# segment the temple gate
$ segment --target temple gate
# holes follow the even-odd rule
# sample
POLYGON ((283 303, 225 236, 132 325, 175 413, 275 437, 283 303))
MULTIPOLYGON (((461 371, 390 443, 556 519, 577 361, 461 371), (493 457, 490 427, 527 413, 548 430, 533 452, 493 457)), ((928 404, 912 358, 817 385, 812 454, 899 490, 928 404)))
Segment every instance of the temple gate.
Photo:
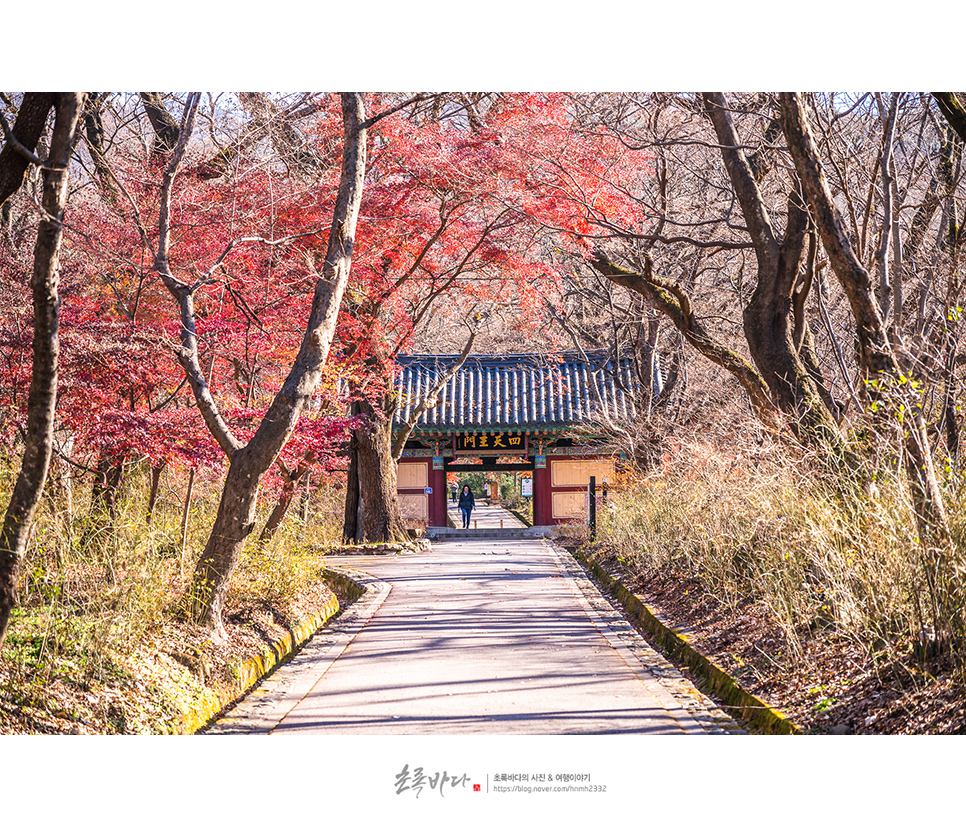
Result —
MULTIPOLYGON (((397 487, 403 517, 424 520, 429 528, 447 526, 447 472, 521 471, 533 474, 534 527, 545 527, 586 518, 588 480, 594 476, 598 485, 614 482, 616 457, 606 449, 604 426, 609 422, 627 427, 635 421, 635 395, 640 385, 629 360, 564 353, 549 357, 542 355, 470 356, 443 389, 434 403, 419 416, 399 462, 397 487)), ((402 370, 398 380, 399 405, 394 416, 394 427, 406 426, 421 403, 459 358, 455 356, 411 355, 397 357, 402 370)))

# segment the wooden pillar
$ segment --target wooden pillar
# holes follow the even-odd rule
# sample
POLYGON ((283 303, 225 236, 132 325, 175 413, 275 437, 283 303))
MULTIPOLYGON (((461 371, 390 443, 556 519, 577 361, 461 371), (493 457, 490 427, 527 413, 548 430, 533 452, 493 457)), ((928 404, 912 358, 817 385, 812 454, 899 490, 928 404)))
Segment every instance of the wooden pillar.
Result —
POLYGON ((433 490, 429 498, 429 526, 442 527, 447 526, 446 519, 446 473, 444 469, 430 469, 429 484, 433 490))
POLYGON ((552 502, 550 469, 548 460, 546 468, 534 468, 533 500, 534 504, 534 526, 548 526, 552 524, 552 502))

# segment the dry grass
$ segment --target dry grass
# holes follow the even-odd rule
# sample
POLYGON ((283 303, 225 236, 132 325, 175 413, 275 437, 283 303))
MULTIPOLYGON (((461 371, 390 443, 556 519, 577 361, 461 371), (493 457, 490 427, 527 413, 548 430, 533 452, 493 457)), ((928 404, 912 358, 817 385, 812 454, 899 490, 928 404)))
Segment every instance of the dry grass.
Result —
POLYGON ((887 662, 904 662, 911 657, 946 653, 962 672, 964 634, 961 609, 949 603, 962 595, 963 531, 966 527, 966 504, 949 483, 948 500, 955 547, 936 564, 919 542, 916 520, 904 479, 882 466, 849 476, 832 475, 806 458, 791 460, 786 450, 768 446, 728 451, 697 441, 680 445, 665 456, 660 470, 625 484, 623 492, 599 518, 599 547, 641 574, 662 570, 693 575, 707 592, 728 607, 752 599, 765 605, 774 621, 782 625, 789 651, 800 658, 802 638, 818 628, 831 629, 866 648, 870 654, 887 662))
MULTIPOLYGON (((146 473, 130 473, 116 520, 92 517, 47 502, 39 516, 20 585, 20 605, 15 609, 6 641, 0 651, 0 731, 47 733, 84 732, 162 732, 209 688, 231 676, 233 664, 257 653, 257 648, 312 612, 331 594, 320 577, 325 566, 324 545, 337 540, 341 530, 341 492, 324 487, 314 493, 308 523, 303 526, 296 506, 267 548, 259 548, 253 535, 232 581, 224 619, 231 638, 225 646, 213 646, 205 633, 182 620, 179 603, 213 520, 218 483, 196 481, 185 546, 181 542, 181 518, 186 479, 174 474, 164 480, 161 498, 150 525, 145 522, 146 473)), ((78 489, 74 507, 88 507, 87 496, 78 489)))

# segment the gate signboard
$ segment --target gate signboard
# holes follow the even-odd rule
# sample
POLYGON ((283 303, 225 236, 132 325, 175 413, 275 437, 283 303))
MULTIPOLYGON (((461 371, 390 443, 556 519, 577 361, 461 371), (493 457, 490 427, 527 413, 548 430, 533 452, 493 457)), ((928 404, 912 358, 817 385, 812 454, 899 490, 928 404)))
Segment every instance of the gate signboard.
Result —
POLYGON ((495 452, 501 454, 517 452, 523 453, 526 449, 525 433, 520 432, 493 432, 495 433, 460 434, 455 437, 455 453, 471 451, 476 452, 495 452))

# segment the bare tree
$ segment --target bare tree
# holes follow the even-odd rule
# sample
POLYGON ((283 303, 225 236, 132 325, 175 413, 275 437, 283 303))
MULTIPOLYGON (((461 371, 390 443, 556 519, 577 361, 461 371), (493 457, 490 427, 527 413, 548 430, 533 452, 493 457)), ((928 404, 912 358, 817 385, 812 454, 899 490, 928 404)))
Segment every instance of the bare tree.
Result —
POLYGON ((52 454, 59 351, 58 328, 59 298, 58 294, 60 249, 63 236, 64 212, 68 196, 68 174, 79 122, 86 98, 84 93, 49 93, 56 114, 46 161, 32 155, 41 133, 34 129, 40 120, 39 113, 45 106, 31 98, 29 136, 24 129, 19 139, 8 133, 4 153, 16 142, 16 153, 23 157, 24 165, 10 165, 14 170, 6 181, 12 183, 17 180, 16 170, 32 161, 44 170, 44 184, 31 283, 34 311, 33 362, 28 400, 24 455, 0 534, 0 643, 4 638, 16 597, 16 588, 31 525, 46 479, 52 454))
POLYGON ((841 216, 835 208, 812 132, 798 96, 792 92, 780 95, 786 139, 833 270, 849 299, 855 321, 860 363, 875 398, 884 401, 881 385, 892 385, 894 394, 888 401, 893 408, 883 410, 891 420, 897 417, 905 422, 905 448, 921 521, 930 531, 930 538, 936 534, 947 537, 945 512, 935 473, 921 409, 904 394, 900 365, 891 347, 875 296, 872 280, 868 271, 858 259, 845 232, 841 216))

